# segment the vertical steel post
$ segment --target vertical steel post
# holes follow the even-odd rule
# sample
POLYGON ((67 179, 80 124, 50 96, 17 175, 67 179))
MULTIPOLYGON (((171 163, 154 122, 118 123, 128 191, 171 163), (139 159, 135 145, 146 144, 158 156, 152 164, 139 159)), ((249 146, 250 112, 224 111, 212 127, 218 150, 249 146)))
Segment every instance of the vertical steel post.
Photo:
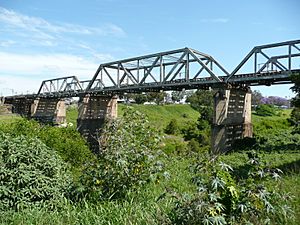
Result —
POLYGON ((161 56, 160 59, 160 83, 162 83, 164 79, 163 74, 163 56, 161 56))
POLYGON ((137 60, 137 81, 139 84, 139 74, 140 66, 140 62, 141 61, 137 60))
POLYGON ((288 59, 288 70, 291 71, 291 55, 292 51, 291 47, 293 46, 289 45, 288 48, 288 56, 289 54, 288 59))
POLYGON ((185 77, 186 81, 189 81, 189 53, 187 53, 186 58, 185 73, 185 77))
POLYGON ((118 63, 117 76, 117 86, 120 87, 120 63, 118 63))
POLYGON ((100 72, 100 76, 101 84, 103 85, 104 84, 103 79, 103 70, 101 68, 100 72))
POLYGON ((257 69, 257 51, 255 51, 254 56, 254 72, 256 75, 257 69))

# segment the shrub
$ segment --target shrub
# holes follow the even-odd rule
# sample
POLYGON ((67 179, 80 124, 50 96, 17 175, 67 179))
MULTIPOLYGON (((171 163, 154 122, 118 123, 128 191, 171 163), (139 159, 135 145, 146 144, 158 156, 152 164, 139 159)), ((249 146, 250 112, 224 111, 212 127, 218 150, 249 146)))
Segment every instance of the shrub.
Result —
POLYGON ((37 138, 39 139, 50 148, 56 151, 61 157, 64 160, 72 165, 72 170, 76 175, 80 169, 84 167, 82 166, 94 158, 85 141, 81 136, 75 129, 71 128, 64 128, 47 126, 41 125, 37 122, 32 120, 20 119, 16 121, 5 126, 4 125, 0 127, 0 131, 7 133, 15 137, 22 135, 31 138, 37 138))
POLYGON ((189 152, 198 153, 202 152, 203 150, 203 149, 197 140, 193 138, 194 139, 191 139, 188 143, 187 147, 189 151, 189 152))
POLYGON ((200 145, 201 146, 209 146, 210 144, 210 127, 208 121, 201 120, 201 118, 199 118, 197 122, 198 123, 188 123, 182 130, 183 135, 185 140, 188 141, 193 139, 197 141, 200 145))
POLYGON ((179 130, 179 126, 178 123, 176 119, 172 119, 165 129, 165 133, 168 134, 173 134, 173 135, 178 133, 180 129, 179 130))
POLYGON ((292 111, 290 121, 291 123, 294 127, 294 133, 296 133, 300 134, 300 109, 299 107, 295 107, 292 111))
POLYGON ((63 161, 54 151, 50 149, 39 140, 35 138, 28 138, 24 136, 12 137, 6 134, 0 133, 0 210, 6 210, 8 209, 19 210, 30 206, 55 207, 55 205, 65 193, 71 181, 70 176, 63 161))
POLYGON ((85 196, 90 199, 97 200, 100 198, 108 199, 115 198, 123 198, 128 191, 135 190, 151 180, 158 178, 157 173, 162 169, 162 165, 158 160, 158 153, 160 138, 157 131, 151 127, 146 117, 140 113, 135 111, 131 108, 127 108, 124 113, 123 117, 106 123, 100 140, 100 154, 98 157, 98 163, 92 165, 87 168, 84 174, 81 178, 81 187, 76 187, 75 196, 81 197, 85 196))
POLYGON ((186 142, 181 138, 176 136, 168 136, 163 139, 163 146, 162 148, 163 152, 167 154, 167 155, 176 154, 174 155, 182 154, 186 154, 187 150, 186 142))
POLYGON ((256 110, 256 114, 260 116, 273 116, 277 114, 277 110, 273 105, 263 104, 258 106, 257 106, 256 110))
POLYGON ((170 216, 174 224, 216 224, 220 225, 225 224, 265 224, 269 223, 271 218, 275 215, 282 220, 281 223, 285 223, 287 214, 293 215, 291 209, 285 205, 291 199, 287 196, 279 193, 269 191, 263 184, 263 180, 271 178, 279 180, 281 171, 277 169, 266 169, 260 161, 257 153, 248 153, 249 161, 247 165, 248 173, 244 179, 236 179, 232 174, 232 167, 226 164, 213 159, 209 160, 202 160, 194 167, 195 171, 195 175, 193 182, 198 186, 198 192, 191 196, 185 195, 178 197, 178 201, 170 216))

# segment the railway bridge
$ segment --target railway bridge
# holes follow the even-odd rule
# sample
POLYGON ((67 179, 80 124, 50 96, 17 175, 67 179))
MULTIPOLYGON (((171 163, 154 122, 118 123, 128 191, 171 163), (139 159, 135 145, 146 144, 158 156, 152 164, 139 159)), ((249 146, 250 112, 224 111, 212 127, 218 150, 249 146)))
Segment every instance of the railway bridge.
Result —
POLYGON ((117 117, 117 95, 127 93, 138 93, 160 91, 199 89, 213 89, 217 91, 214 97, 214 112, 212 130, 212 152, 222 152, 230 150, 234 140, 252 136, 251 109, 251 86, 284 84, 291 83, 291 75, 300 75, 300 40, 294 40, 264 45, 254 47, 230 74, 214 57, 190 48, 185 48, 105 63, 100 65, 91 80, 81 81, 75 76, 64 77, 42 81, 40 88, 36 94, 8 96, 0 100, 0 104, 7 104, 12 106, 13 112, 43 122, 64 123, 66 119, 65 98, 79 97, 77 128, 82 135, 86 138, 95 152, 99 151, 97 139, 104 120, 117 117))

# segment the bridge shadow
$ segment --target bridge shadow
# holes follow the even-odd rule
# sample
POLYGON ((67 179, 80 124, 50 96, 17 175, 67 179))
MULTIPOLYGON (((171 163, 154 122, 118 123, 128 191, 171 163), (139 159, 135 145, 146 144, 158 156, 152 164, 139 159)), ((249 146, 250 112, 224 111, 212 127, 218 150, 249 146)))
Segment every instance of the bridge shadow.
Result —
MULTIPOLYGON (((275 166, 268 169, 280 169, 282 172, 281 176, 287 176, 291 175, 300 174, 300 159, 294 161, 282 164, 283 165, 275 166)), ((248 178, 248 174, 252 167, 250 166, 252 165, 245 164, 247 165, 242 165, 234 168, 233 175, 235 178, 239 180, 246 179, 248 178)), ((267 168, 268 167, 264 168, 267 169, 267 168)))
POLYGON ((279 169, 283 171, 284 175, 295 174, 299 174, 300 172, 300 159, 289 163, 287 163, 283 164, 277 167, 279 169))

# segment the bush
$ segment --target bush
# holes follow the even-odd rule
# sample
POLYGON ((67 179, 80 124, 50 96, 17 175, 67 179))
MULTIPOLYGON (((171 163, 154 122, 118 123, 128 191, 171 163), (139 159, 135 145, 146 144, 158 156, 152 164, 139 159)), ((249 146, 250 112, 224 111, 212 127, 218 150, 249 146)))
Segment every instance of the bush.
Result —
POLYGON ((0 210, 6 210, 11 209, 16 210, 20 210, 29 206, 54 207, 67 190, 71 181, 70 176, 63 161, 54 151, 50 149, 39 140, 35 138, 28 138, 24 136, 12 137, 6 134, 0 133, 0 210))
POLYGON ((76 174, 78 174, 78 171, 82 169, 85 164, 90 161, 93 160, 94 156, 89 149, 85 141, 77 131, 72 128, 64 128, 47 126, 41 125, 37 122, 32 120, 20 119, 16 121, 5 126, 6 125, 1 126, 0 129, 5 133, 7 133, 14 137, 19 137, 17 136, 23 135, 30 138, 37 138, 39 139, 50 148, 56 151, 61 157, 64 160, 72 165, 72 171, 76 174))
POLYGON ((143 185, 151 180, 158 178, 157 173, 162 169, 162 165, 158 160, 158 153, 160 138, 157 131, 151 127, 146 117, 140 113, 135 111, 131 108, 127 108, 124 113, 123 117, 106 123, 100 140, 100 153, 97 163, 87 168, 84 174, 81 178, 81 187, 77 187, 75 193, 75 197, 86 197, 93 200, 123 198, 130 190, 136 190, 143 185))
POLYGON ((202 121, 200 117, 197 122, 198 123, 188 123, 182 130, 183 135, 185 140, 188 141, 192 140, 193 139, 197 141, 202 147, 205 146, 209 146, 210 144, 210 126, 208 122, 208 121, 203 120, 202 121))
POLYGON ((272 116, 277 115, 278 111, 273 105, 263 104, 258 106, 257 105, 256 111, 255 111, 257 115, 262 116, 272 116))
POLYGON ((179 126, 178 123, 176 119, 172 119, 165 129, 165 133, 168 134, 173 134, 173 135, 178 133, 180 129, 179 130, 179 126))
POLYGON ((292 111, 290 121, 291 123, 294 127, 294 133, 296 133, 300 134, 300 109, 299 107, 295 107, 292 111))
POLYGON ((163 146, 162 148, 163 152, 167 154, 168 155, 173 155, 171 154, 180 155, 185 154, 187 153, 187 149, 186 142, 181 138, 177 136, 168 136, 163 139, 163 146))
POLYGON ((178 201, 170 216, 174 224, 216 224, 220 225, 227 224, 269 224, 271 220, 275 215, 281 224, 285 224, 288 214, 292 217, 292 210, 286 204, 291 199, 287 196, 279 193, 269 191, 263 184, 264 180, 272 178, 278 181, 281 171, 277 169, 268 169, 264 168, 257 154, 250 151, 249 155, 249 161, 247 165, 248 171, 247 176, 243 179, 238 179, 232 175, 233 168, 228 165, 214 159, 208 160, 204 159, 194 167, 195 175, 193 182, 198 186, 198 192, 192 196, 184 195, 178 197, 178 201))

